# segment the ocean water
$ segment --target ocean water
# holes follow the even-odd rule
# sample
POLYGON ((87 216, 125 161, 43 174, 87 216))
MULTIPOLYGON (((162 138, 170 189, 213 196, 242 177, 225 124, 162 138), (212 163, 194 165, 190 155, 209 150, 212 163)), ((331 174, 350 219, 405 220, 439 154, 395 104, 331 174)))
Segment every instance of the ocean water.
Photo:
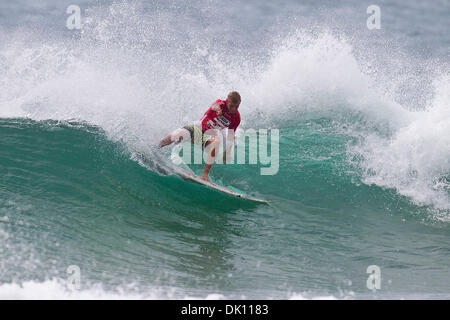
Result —
MULTIPOLYGON (((450 1, 380 1, 381 29, 369 30, 366 26, 368 1, 279 1, 267 4, 260 1, 80 1, 82 29, 66 29, 67 9, 71 1, 44 0, 32 4, 28 1, 0 1, 0 298, 101 299, 400 299, 450 299, 450 1), (154 145, 171 130, 199 119, 212 101, 224 97, 231 89, 241 92, 241 129, 279 129, 279 172, 274 175, 260 175, 261 165, 213 165, 211 179, 269 201, 267 206, 233 198, 182 180, 171 172, 170 149, 157 150, 154 145), (368 266, 379 266, 381 278, 378 290, 368 289, 368 266), (74 265, 80 276, 78 290, 73 286, 74 265)), ((201 165, 191 165, 191 169, 200 173, 201 165)))

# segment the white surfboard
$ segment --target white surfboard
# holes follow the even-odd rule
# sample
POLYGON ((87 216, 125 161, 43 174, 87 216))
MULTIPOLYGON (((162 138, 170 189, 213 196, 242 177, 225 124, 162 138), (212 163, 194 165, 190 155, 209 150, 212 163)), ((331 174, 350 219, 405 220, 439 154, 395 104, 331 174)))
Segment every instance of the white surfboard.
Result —
POLYGON ((153 155, 154 159, 151 161, 147 154, 141 153, 136 153, 137 159, 144 165, 148 168, 152 168, 156 166, 157 170, 162 173, 170 175, 171 174, 176 174, 184 180, 204 185, 205 186, 230 195, 241 198, 256 202, 268 204, 269 202, 263 199, 256 198, 243 193, 238 192, 211 182, 206 181, 202 179, 198 176, 185 169, 166 161, 162 157, 159 162, 158 159, 159 155, 157 153, 153 155))
POLYGON ((200 184, 201 184, 214 189, 230 195, 241 198, 256 202, 268 204, 268 201, 250 196, 242 193, 237 192, 223 186, 218 185, 214 183, 210 182, 204 180, 200 177, 180 168, 176 170, 176 174, 185 180, 194 182, 200 184))

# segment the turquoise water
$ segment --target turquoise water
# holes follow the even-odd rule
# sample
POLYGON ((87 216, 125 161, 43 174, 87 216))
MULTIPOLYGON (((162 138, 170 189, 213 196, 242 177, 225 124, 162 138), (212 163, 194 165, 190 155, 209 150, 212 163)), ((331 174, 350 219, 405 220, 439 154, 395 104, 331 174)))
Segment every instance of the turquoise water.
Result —
POLYGON ((261 205, 229 197, 192 183, 185 182, 175 176, 161 176, 131 160, 129 152, 119 143, 111 143, 99 128, 78 124, 12 119, 1 121, 1 182, 2 216, 2 283, 14 283, 32 281, 48 286, 51 278, 66 277, 65 271, 68 265, 79 265, 82 276, 82 291, 101 283, 105 292, 116 292, 120 287, 145 297, 157 294, 161 297, 182 298, 186 296, 204 297, 216 293, 226 297, 269 298, 289 298, 298 293, 308 296, 360 297, 426 297, 431 294, 448 299, 448 223, 434 220, 425 207, 413 205, 409 199, 379 187, 360 183, 357 170, 346 164, 345 147, 348 137, 336 134, 328 121, 312 121, 297 128, 292 127, 281 130, 281 171, 273 177, 260 177, 255 166, 215 166, 212 174, 250 193, 255 191, 263 198, 270 201, 270 205, 261 205), (375 264, 381 267, 383 279, 381 293, 371 294, 365 286, 367 266, 375 264))
MULTIPOLYGON (((0 36, 0 298, 282 298, 336 298, 341 299, 450 298, 450 78, 448 72, 448 29, 445 25, 448 2, 420 11, 420 2, 411 2, 407 18, 393 14, 399 5, 381 3, 387 18, 385 28, 375 36, 364 29, 366 16, 358 17, 349 0, 340 7, 324 1, 321 9, 311 2, 300 5, 286 1, 284 8, 266 7, 251 2, 245 10, 232 5, 196 2, 190 5, 154 6, 146 2, 84 3, 88 9, 84 29, 68 35, 55 21, 39 24, 40 17, 56 17, 52 1, 43 2, 30 20, 21 5, 10 5, 20 26, 2 16, 0 36), (270 202, 266 205, 235 198, 183 180, 173 174, 169 148, 158 150, 153 146, 170 130, 199 119, 209 104, 232 89, 241 91, 242 129, 279 129, 279 173, 266 176, 260 174, 261 165, 214 165, 210 172, 212 180, 270 202), (80 267, 80 290, 71 291, 66 284, 68 266, 80 267), (229 21, 247 10, 258 12, 271 23, 266 26, 257 18, 232 25, 229 21), (371 264, 381 269, 381 289, 373 291, 366 286, 371 264), (218 12, 219 27, 207 18, 218 12), (427 29, 420 28, 432 17, 437 21, 427 29), (334 26, 322 17, 337 16, 334 26), (416 31, 407 33, 412 18, 416 31), (362 21, 363 29, 351 29, 362 21)), ((200 173, 203 165, 190 165, 193 172, 200 173)))

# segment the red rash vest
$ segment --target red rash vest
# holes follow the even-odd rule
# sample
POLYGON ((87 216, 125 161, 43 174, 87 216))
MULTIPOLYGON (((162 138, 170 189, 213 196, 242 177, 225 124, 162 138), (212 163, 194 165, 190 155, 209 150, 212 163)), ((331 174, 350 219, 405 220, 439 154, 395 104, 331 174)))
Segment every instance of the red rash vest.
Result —
POLYGON ((236 130, 236 129, 240 123, 240 115, 238 110, 233 114, 229 113, 226 105, 226 101, 218 99, 219 100, 215 101, 200 120, 201 128, 203 132, 210 129, 222 129, 227 128, 231 130, 236 130), (222 114, 219 117, 214 109, 216 109, 219 108, 222 110, 222 114))

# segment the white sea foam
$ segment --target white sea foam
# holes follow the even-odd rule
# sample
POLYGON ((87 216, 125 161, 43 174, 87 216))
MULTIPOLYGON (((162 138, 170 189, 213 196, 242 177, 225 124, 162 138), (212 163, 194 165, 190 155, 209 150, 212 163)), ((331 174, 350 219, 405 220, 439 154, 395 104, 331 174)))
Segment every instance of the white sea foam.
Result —
MULTIPOLYGON (((144 297, 138 294, 125 294, 118 292, 114 292, 110 293, 105 291, 99 287, 86 290, 68 290, 66 286, 57 280, 48 280, 43 282, 27 281, 20 284, 14 283, 0 285, 0 299, 5 300, 9 299, 14 300, 48 300, 91 299, 103 299, 107 300, 122 299, 143 299, 144 297)), ((149 296, 149 298, 157 299, 157 296, 149 296)))
MULTIPOLYGON (((241 296, 211 292, 200 293, 181 288, 160 288, 148 289, 142 293, 131 288, 117 288, 113 290, 106 290, 100 285, 94 285, 87 289, 73 290, 68 289, 64 282, 54 279, 41 282, 35 281, 27 281, 20 283, 10 283, 0 284, 0 300, 120 300, 186 300, 209 300, 248 299, 248 296, 241 296)), ((278 296, 268 292, 266 297, 260 296, 263 299, 315 300, 336 300, 337 298, 332 295, 323 295, 293 293, 288 293, 278 296)))
POLYGON ((364 156, 362 164, 365 171, 364 182, 395 189, 401 194, 409 197, 419 204, 431 205, 441 209, 450 209, 450 199, 449 195, 450 187, 450 77, 446 76, 435 81, 436 92, 433 99, 425 110, 412 112, 413 118, 409 123, 398 128, 392 137, 387 138, 374 134, 370 135, 358 146, 351 150, 364 156))

